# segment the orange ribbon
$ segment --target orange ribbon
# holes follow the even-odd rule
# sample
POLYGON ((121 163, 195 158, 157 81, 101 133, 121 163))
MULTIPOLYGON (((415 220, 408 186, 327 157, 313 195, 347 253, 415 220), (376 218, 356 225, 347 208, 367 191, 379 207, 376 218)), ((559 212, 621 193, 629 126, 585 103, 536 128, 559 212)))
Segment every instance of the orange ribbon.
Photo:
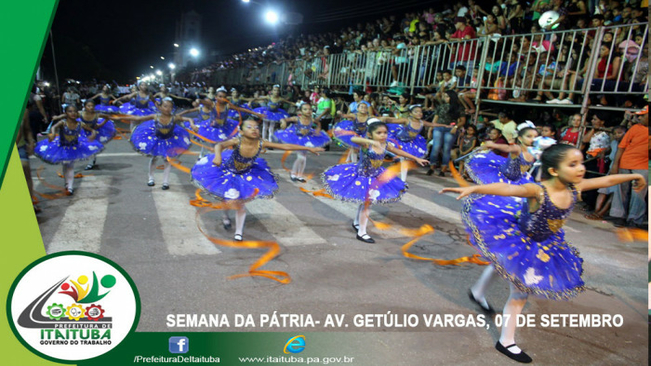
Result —
POLYGON ((457 183, 462 187, 468 187, 469 183, 464 179, 463 178, 458 171, 457 171, 452 162, 449 163, 449 168, 452 176, 457 183))
MULTIPOLYGON (((243 201, 227 201, 217 204, 211 202, 204 199, 200 194, 200 189, 195 192, 196 198, 190 201, 190 205, 202 208, 196 212, 195 219, 199 230, 208 240, 217 245, 241 249, 260 249, 265 248, 269 250, 254 263, 249 268, 248 273, 229 276, 229 280, 244 277, 251 277, 256 276, 268 278, 283 284, 287 284, 291 282, 291 278, 289 274, 283 271, 276 271, 260 270, 259 268, 263 266, 276 257, 280 252, 280 247, 277 242, 265 241, 240 241, 224 240, 213 237, 207 234, 201 226, 200 221, 200 216, 208 212, 215 210, 237 209, 244 205, 243 201)), ((249 199, 258 194, 259 190, 257 188, 249 199)))
POLYGON ((648 241, 648 231, 638 229, 620 228, 616 230, 618 238, 621 242, 648 241))
MULTIPOLYGON (((82 178, 88 176, 93 176, 92 174, 86 175, 85 175, 81 173, 77 173, 74 177, 75 178, 82 178)), ((64 178, 64 176, 59 172, 57 172, 57 174, 60 178, 64 178)))
POLYGON ((212 144, 216 144, 216 142, 205 137, 197 133, 191 129, 187 129, 186 127, 186 131, 187 131, 191 134, 207 142, 212 144))
POLYGON ((190 174, 191 170, 191 169, 184 166, 179 162, 169 158, 170 157, 166 157, 167 160, 171 165, 172 166, 182 171, 183 172, 190 174))
POLYGON ((314 191, 311 191, 306 189, 302 187, 298 188, 303 192, 306 193, 311 194, 315 196, 319 196, 328 198, 333 199, 334 199, 334 197, 327 193, 325 189, 325 188, 314 191))
POLYGON ((65 188, 53 185, 46 182, 44 178, 41 177, 41 173, 44 168, 45 167, 41 166, 37 170, 36 175, 40 182, 45 186, 59 191, 58 193, 52 194, 47 194, 41 193, 35 190, 34 189, 34 193, 41 197, 45 199, 55 199, 60 198, 66 195, 66 191, 65 188))

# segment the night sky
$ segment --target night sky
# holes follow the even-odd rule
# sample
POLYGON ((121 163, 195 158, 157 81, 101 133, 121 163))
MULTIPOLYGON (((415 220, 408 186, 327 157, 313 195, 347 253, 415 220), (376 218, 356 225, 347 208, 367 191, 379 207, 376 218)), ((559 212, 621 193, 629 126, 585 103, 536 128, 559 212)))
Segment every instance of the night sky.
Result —
MULTIPOLYGON (((150 1, 118 0, 108 1, 60 0, 52 26, 52 32, 59 79, 72 78, 86 80, 94 79, 107 81, 116 80, 121 83, 131 81, 144 72, 150 72, 150 65, 163 69, 173 59, 176 23, 182 13, 193 9, 202 15, 202 52, 218 51, 220 55, 227 55, 254 47, 266 45, 291 33, 315 33, 339 30, 343 26, 353 25, 360 20, 373 20, 388 13, 398 15, 398 21, 407 10, 427 8, 437 1, 403 0, 398 1, 378 0, 361 0, 354 2, 347 0, 300 1, 296 0, 258 0, 254 3, 245 4, 238 0, 160 0, 152 6, 150 1), (262 14, 266 8, 303 14, 303 24, 271 26, 263 21, 262 14)), ((49 39, 43 54, 41 68, 44 79, 53 79, 52 49, 49 39)))

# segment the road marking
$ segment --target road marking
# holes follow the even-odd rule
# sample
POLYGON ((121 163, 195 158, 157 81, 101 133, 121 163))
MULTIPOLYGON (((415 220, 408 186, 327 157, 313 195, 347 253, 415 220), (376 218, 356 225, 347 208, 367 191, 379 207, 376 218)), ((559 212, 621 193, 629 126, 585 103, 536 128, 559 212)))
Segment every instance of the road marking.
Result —
MULTIPOLYGON (((152 196, 154 200, 164 241, 168 251, 171 254, 180 256, 201 254, 210 255, 222 253, 222 252, 199 231, 195 220, 196 208, 189 204, 189 195, 183 191, 182 183, 177 174, 170 174, 170 189, 165 191, 161 189, 162 183, 162 176, 157 174, 158 181, 152 189, 152 196)), ((182 176, 187 179, 187 174, 182 176)))
POLYGON ((71 201, 50 243, 47 247, 47 252, 52 253, 69 250, 77 250, 95 253, 99 252, 106 220, 109 200, 108 195, 112 176, 86 176, 82 179, 75 179, 75 183, 79 188, 75 189, 74 196, 66 198, 71 201))
MULTIPOLYGON (((311 245, 316 244, 327 244, 328 242, 303 222, 293 213, 275 199, 257 199, 246 204, 246 208, 249 214, 255 215, 257 219, 275 239, 278 243, 287 246, 311 245)), ((243 235, 246 241, 246 222, 243 235)))

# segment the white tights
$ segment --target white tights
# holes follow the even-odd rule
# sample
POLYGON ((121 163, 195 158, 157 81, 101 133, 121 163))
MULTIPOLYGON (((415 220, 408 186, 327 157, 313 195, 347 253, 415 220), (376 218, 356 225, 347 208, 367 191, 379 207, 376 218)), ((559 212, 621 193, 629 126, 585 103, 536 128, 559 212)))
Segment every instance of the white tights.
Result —
POLYGON ((69 162, 71 163, 64 163, 63 166, 63 174, 65 181, 65 185, 67 189, 73 189, 74 173, 74 162, 69 162))
MULTIPOLYGON (((246 216, 246 210, 244 205, 243 205, 235 211, 235 235, 242 235, 246 216)), ((224 211, 224 215, 223 220, 224 223, 230 223, 230 220, 228 216, 228 211, 224 211)))
POLYGON ((359 225, 359 227, 357 235, 362 236, 366 235, 367 233, 366 229, 367 229, 368 220, 369 214, 369 210, 368 208, 364 209, 365 204, 363 203, 359 205, 357 214, 355 218, 354 223, 355 225, 359 225))
POLYGON ((297 158, 293 165, 291 172, 291 175, 294 176, 298 177, 302 177, 306 166, 307 154, 307 152, 303 151, 297 151, 297 158))
MULTIPOLYGON (((164 185, 169 183, 169 176, 171 168, 170 162, 166 160, 168 159, 163 159, 164 166, 163 181, 164 185)), ((153 156, 150 160, 149 165, 149 180, 153 180, 154 178, 154 173, 156 169, 157 156, 153 156)))

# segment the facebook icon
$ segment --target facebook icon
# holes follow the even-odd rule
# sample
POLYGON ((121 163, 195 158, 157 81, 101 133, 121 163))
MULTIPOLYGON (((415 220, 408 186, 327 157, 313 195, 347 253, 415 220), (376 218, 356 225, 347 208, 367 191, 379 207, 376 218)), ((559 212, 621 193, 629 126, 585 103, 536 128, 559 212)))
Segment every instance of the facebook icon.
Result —
POLYGON ((184 354, 188 352, 189 348, 189 341, 187 337, 170 337, 169 340, 169 351, 170 353, 179 354, 184 354))

